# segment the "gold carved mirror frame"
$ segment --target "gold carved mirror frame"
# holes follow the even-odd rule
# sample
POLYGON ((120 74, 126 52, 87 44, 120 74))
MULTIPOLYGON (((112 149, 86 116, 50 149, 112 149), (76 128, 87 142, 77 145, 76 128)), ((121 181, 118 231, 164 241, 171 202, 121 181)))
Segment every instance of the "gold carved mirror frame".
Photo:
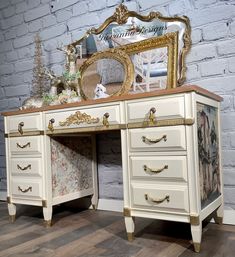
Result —
POLYGON ((134 74, 134 67, 132 62, 128 54, 124 51, 120 49, 113 48, 102 52, 99 52, 95 53, 82 64, 80 68, 80 77, 78 80, 80 91, 81 96, 85 101, 89 98, 86 94, 84 88, 83 82, 84 74, 88 68, 89 67, 94 63, 99 60, 104 59, 113 59, 119 62, 123 65, 124 71, 124 79, 121 88, 116 92, 109 96, 117 96, 128 93, 132 85, 134 74))
POLYGON ((176 32, 171 32, 173 33, 168 33, 162 36, 156 37, 154 37, 150 39, 142 40, 142 41, 126 45, 125 45, 116 49, 124 51, 129 55, 136 54, 153 49, 166 47, 167 49, 167 84, 166 89, 175 88, 177 85, 177 70, 178 60, 177 56, 178 50, 178 33, 176 32))
MULTIPOLYGON (((122 25, 126 24, 129 18, 135 18, 143 22, 151 22, 155 20, 168 23, 179 23, 183 24, 184 28, 184 33, 182 37, 183 45, 181 49, 177 55, 177 62, 174 61, 174 63, 177 67, 176 84, 174 81, 171 87, 181 86, 186 79, 186 69, 185 58, 190 49, 191 45, 191 30, 190 23, 188 17, 184 16, 177 16, 171 17, 163 16, 160 12, 156 12, 152 11, 147 15, 141 15, 134 11, 129 11, 125 5, 121 4, 117 8, 113 15, 106 19, 100 27, 96 28, 92 28, 86 31, 83 37, 76 41, 70 44, 75 47, 80 44, 81 44, 83 40, 87 38, 91 35, 98 35, 102 33, 110 24, 115 24, 122 25)), ((140 52, 141 48, 138 49, 138 45, 143 41, 139 41, 136 45, 130 44, 130 46, 126 45, 121 46, 119 50, 125 51, 129 54, 133 52, 132 47, 134 47, 136 52, 140 52)), ((159 38, 159 41, 162 42, 166 39, 161 39, 161 36, 157 36, 154 38, 159 38)), ((169 37, 167 36, 168 39, 166 41, 169 45, 169 37)), ((153 38, 149 38, 149 39, 151 43, 153 38)), ((171 69, 170 73, 174 72, 171 69)), ((164 34, 165 37, 168 33, 164 34)), ((153 44, 149 43, 145 42, 147 44, 153 44)), ((114 48, 119 48, 118 46, 114 48)), ((154 48, 154 45, 151 46, 154 48)), ((179 46, 179 40, 178 43, 179 46)))

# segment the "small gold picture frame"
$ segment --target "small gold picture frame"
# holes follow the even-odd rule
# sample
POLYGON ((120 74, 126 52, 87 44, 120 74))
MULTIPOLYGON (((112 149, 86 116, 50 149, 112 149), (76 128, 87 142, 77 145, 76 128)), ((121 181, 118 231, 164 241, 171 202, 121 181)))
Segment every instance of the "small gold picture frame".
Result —
MULTIPOLYGON (((134 58, 133 57, 135 54, 139 54, 144 52, 149 53, 149 52, 153 53, 157 51, 157 50, 161 48, 165 48, 166 50, 165 58, 167 63, 166 70, 167 68, 166 77, 166 84, 164 88, 166 89, 175 88, 177 87, 178 57, 178 32, 171 32, 173 33, 168 33, 162 36, 150 38, 151 39, 142 40, 142 41, 117 47, 117 49, 124 51, 129 55, 132 56, 132 61, 134 62, 134 58)), ((151 59, 149 62, 149 66, 146 65, 147 67, 145 71, 147 74, 148 70, 148 69, 151 65, 151 59)), ((138 68, 134 63, 134 66, 135 74, 138 74, 135 69, 139 69, 138 68)), ((157 62, 157 60, 153 61, 157 62)), ((145 60, 147 63, 146 59, 145 60)), ((134 81, 133 84, 135 83, 134 81)))

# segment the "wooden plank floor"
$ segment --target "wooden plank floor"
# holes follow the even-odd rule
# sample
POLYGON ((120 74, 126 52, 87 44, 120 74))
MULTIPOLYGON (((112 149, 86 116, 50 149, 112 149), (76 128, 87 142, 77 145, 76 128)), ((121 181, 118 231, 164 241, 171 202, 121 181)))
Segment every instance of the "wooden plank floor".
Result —
POLYGON ((128 242, 126 238, 124 220, 121 213, 103 211, 83 210, 79 210, 63 205, 54 209, 53 222, 53 226, 49 228, 44 227, 41 208, 35 207, 23 207, 18 205, 17 214, 17 218, 15 223, 9 223, 8 219, 7 206, 5 202, 0 202, 0 257, 154 257, 166 257, 235 257, 235 226, 208 224, 204 227, 203 232, 202 251, 198 254, 193 252, 191 241, 190 227, 188 224, 136 218, 136 233, 134 242, 128 242))

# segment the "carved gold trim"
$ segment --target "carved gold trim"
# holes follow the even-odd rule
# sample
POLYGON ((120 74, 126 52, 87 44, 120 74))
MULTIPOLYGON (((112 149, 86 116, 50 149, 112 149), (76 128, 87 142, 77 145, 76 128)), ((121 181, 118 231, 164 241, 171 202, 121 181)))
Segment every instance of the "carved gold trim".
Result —
POLYGON ((13 203, 11 201, 11 197, 9 196, 7 196, 6 200, 8 204, 9 204, 13 203))
POLYGON ((125 208, 124 207, 123 212, 124 217, 131 217, 131 209, 127 208, 125 208))
POLYGON ((93 132, 97 132, 107 130, 115 130, 131 128, 156 127, 170 126, 185 125, 193 125, 195 120, 190 118, 188 119, 180 118, 182 119, 161 120, 159 120, 153 125, 149 125, 148 123, 144 122, 138 122, 126 124, 117 124, 109 125, 109 127, 104 127, 103 125, 84 127, 70 128, 56 129, 52 132, 49 130, 46 131, 46 134, 49 135, 55 134, 70 133, 93 132))
POLYGON ((18 136, 22 137, 29 136, 33 136, 44 135, 44 131, 26 131, 28 132, 24 132, 22 135, 18 132, 13 132, 6 134, 5 135, 6 138, 11 137, 20 137, 18 136))
POLYGON ((52 132, 48 130, 46 132, 47 135, 63 134, 66 133, 74 133, 91 132, 95 132, 111 130, 116 130, 125 129, 128 127, 124 124, 118 124, 114 125, 109 125, 109 127, 108 128, 103 126, 103 125, 87 127, 68 128, 60 129, 56 129, 52 132))
POLYGON ((134 67, 132 62, 130 58, 126 52, 120 49, 112 48, 105 51, 95 53, 83 63, 80 69, 81 76, 78 80, 80 89, 80 93, 82 97, 84 100, 88 99, 88 98, 84 92, 84 87, 87 85, 83 85, 83 82, 84 74, 88 67, 94 63, 95 62, 101 59, 113 59, 123 64, 124 70, 124 80, 120 90, 111 95, 112 96, 118 96, 127 93, 130 89, 133 82, 134 76, 134 67))
POLYGON ((91 34, 97 35, 103 32, 108 25, 112 23, 117 23, 120 25, 126 23, 129 17, 135 17, 141 21, 150 22, 156 19, 165 22, 177 22, 175 21, 182 22, 185 26, 185 32, 183 38, 184 45, 181 53, 179 57, 179 76, 177 80, 177 85, 179 86, 183 84, 186 79, 186 69, 185 58, 191 47, 191 28, 189 18, 186 16, 172 16, 174 17, 163 16, 160 12, 156 12, 152 11, 147 15, 141 15, 134 11, 129 11, 125 5, 120 4, 116 9, 113 15, 108 18, 97 28, 92 28, 86 31, 86 33, 78 40, 70 44, 75 47, 91 34))
POLYGON ((194 123, 194 119, 190 118, 180 118, 178 119, 173 119, 163 120, 159 120, 155 121, 154 125, 149 124, 149 122, 148 121, 140 122, 129 123, 127 126, 129 128, 135 128, 156 127, 169 126, 186 125, 193 125, 194 123))
POLYGON ((42 207, 46 208, 47 206, 47 200, 42 200, 42 207))
POLYGON ((195 226, 200 225, 200 220, 199 216, 196 216, 190 215, 190 224, 195 226))
POLYGON ((194 120, 193 118, 186 118, 184 122, 184 125, 193 125, 195 121, 194 120))
POLYGON ((79 125, 84 123, 87 124, 92 124, 99 123, 100 120, 97 116, 96 118, 92 117, 84 112, 85 113, 79 112, 81 111, 76 111, 75 113, 71 115, 64 121, 59 121, 59 125, 62 126, 79 125))
POLYGON ((125 24, 127 22, 128 18, 129 11, 128 10, 126 6, 122 4, 120 4, 116 9, 115 14, 114 12, 113 16, 119 25, 120 24, 125 24))

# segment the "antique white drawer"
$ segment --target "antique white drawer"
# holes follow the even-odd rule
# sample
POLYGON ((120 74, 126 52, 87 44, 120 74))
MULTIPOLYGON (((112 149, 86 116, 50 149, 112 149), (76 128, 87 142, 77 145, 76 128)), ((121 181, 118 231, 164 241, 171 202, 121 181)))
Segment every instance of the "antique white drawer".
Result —
POLYGON ((163 151, 182 150, 186 150, 185 127, 183 126, 171 126, 169 127, 159 127, 135 129, 131 129, 129 130, 130 140, 130 147, 132 151, 163 151))
POLYGON ((41 158, 11 158, 9 164, 10 162, 10 170, 12 175, 25 176, 41 176, 42 172, 42 162, 41 158))
POLYGON ((32 115, 33 114, 27 115, 29 114, 22 115, 10 116, 7 118, 8 122, 8 127, 7 125, 8 131, 6 132, 13 133, 19 133, 19 135, 24 134, 24 132, 34 131, 38 131, 42 130, 42 119, 40 113, 35 113, 32 115))
POLYGON ((132 203, 133 207, 141 208, 154 209, 159 209, 168 211, 172 211, 189 212, 188 191, 187 186, 179 185, 180 186, 172 185, 152 184, 132 183, 132 203))
POLYGON ((134 101, 127 102, 127 119, 128 123, 141 122, 143 122, 149 119, 149 116, 151 112, 151 109, 155 111, 154 115, 156 118, 156 120, 173 119, 184 118, 185 116, 184 105, 184 96, 177 96, 175 97, 171 97, 159 99, 159 98, 151 100, 148 99, 147 102, 144 98, 143 100, 134 102, 134 101))
POLYGON ((10 149, 10 153, 13 155, 22 154, 37 154, 41 153, 41 137, 39 136, 28 136, 26 137, 19 137, 9 138, 10 149))
POLYGON ((68 129, 92 127, 103 127, 107 129, 113 125, 121 124, 120 113, 120 107, 118 103, 114 105, 97 107, 89 108, 85 108, 75 109, 70 111, 52 112, 46 114, 46 129, 52 132, 56 132, 57 129, 64 129, 64 128, 68 129))
POLYGON ((42 197, 42 184, 40 180, 34 180, 20 179, 13 177, 12 180, 12 196, 15 197, 20 197, 21 199, 26 198, 34 198, 41 199, 42 197))
POLYGON ((160 179, 158 178, 165 179, 170 179, 174 181, 187 181, 187 175, 186 156, 132 156, 130 157, 131 169, 132 179, 138 178, 136 179, 141 178, 155 180, 160 179))

